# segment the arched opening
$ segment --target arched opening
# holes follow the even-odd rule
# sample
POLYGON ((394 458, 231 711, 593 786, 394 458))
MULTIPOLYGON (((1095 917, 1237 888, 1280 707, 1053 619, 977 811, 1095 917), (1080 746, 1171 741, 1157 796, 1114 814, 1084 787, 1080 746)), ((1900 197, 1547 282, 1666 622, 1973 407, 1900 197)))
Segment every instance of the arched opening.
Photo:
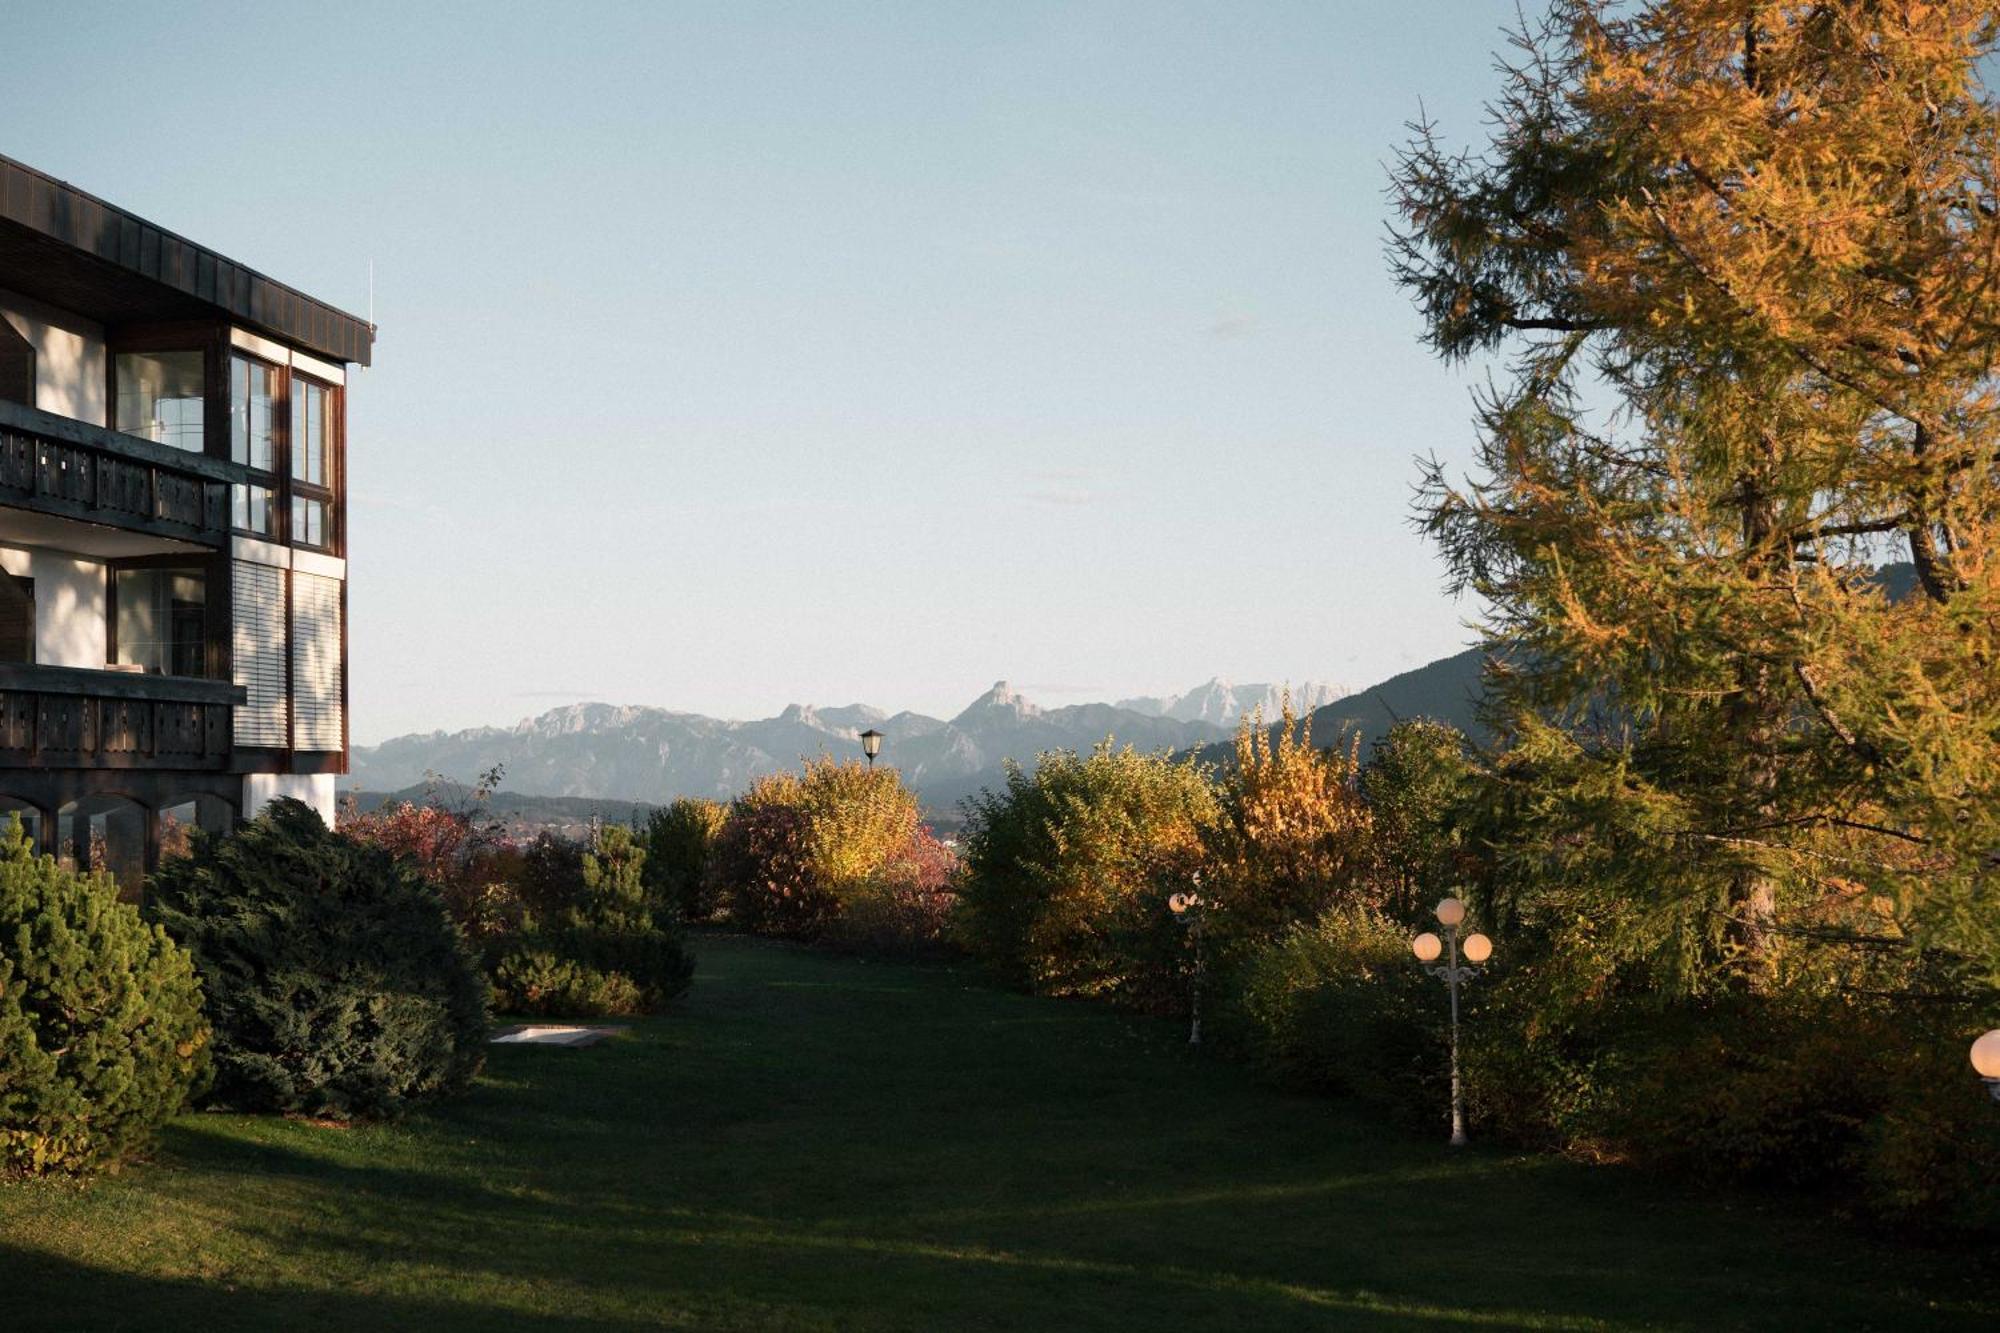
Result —
POLYGON ((0 828, 4 828, 9 815, 17 816, 23 831, 28 837, 32 849, 39 852, 43 845, 43 815, 39 808, 24 800, 8 796, 0 796, 0 828))
POLYGON ((0 662, 31 664, 35 661, 36 620, 34 582, 32 578, 0 571, 0 662))
POLYGON ((36 406, 35 393, 36 359, 33 345, 5 317, 0 317, 0 399, 31 407, 36 406))
POLYGON ((224 798, 209 794, 200 794, 161 808, 158 818, 158 863, 189 854, 192 848, 192 833, 196 828, 209 833, 226 833, 235 823, 235 807, 224 798))
POLYGON ((135 801, 116 795, 90 795, 64 805, 58 813, 57 857, 69 869, 106 871, 118 882, 121 898, 135 902, 142 893, 145 871, 148 812, 135 801))

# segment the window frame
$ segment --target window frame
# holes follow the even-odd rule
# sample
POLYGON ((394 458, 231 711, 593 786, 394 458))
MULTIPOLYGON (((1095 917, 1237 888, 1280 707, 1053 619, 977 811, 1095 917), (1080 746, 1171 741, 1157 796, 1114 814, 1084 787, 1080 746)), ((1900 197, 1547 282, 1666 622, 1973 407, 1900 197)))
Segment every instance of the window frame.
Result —
POLYGON ((342 548, 341 507, 337 502, 342 480, 344 416, 342 399, 343 387, 291 366, 286 386, 286 477, 288 489, 285 518, 290 546, 336 555, 342 548), (305 481, 298 473, 299 443, 293 436, 293 428, 301 419, 298 389, 301 383, 323 394, 322 447, 325 483, 305 481), (325 515, 323 537, 320 542, 308 542, 292 523, 297 499, 322 503, 325 515))
POLYGON ((170 569, 198 571, 204 583, 204 607, 202 649, 203 675, 195 677, 162 676, 173 679, 223 680, 229 677, 225 638, 231 612, 225 598, 217 598, 217 578, 228 571, 224 559, 183 553, 113 558, 105 561, 105 667, 116 665, 118 656, 118 574, 122 571, 170 569))
POLYGON ((231 483, 230 524, 232 532, 262 540, 283 543, 288 542, 289 510, 288 472, 289 468, 289 418, 290 406, 289 365, 274 361, 232 344, 227 362, 225 385, 224 439, 228 458, 242 466, 249 475, 248 482, 231 483), (234 430, 236 418, 235 384, 238 361, 269 371, 272 375, 270 448, 272 466, 268 471, 236 456, 234 430), (272 513, 268 531, 236 523, 239 494, 247 504, 249 488, 258 486, 269 494, 272 513))
POLYGON ((203 432, 206 456, 226 459, 229 455, 227 418, 228 392, 226 357, 227 329, 206 322, 124 325, 108 331, 103 366, 104 387, 103 420, 107 429, 118 430, 118 362, 120 355, 196 351, 203 354, 204 412, 203 432))

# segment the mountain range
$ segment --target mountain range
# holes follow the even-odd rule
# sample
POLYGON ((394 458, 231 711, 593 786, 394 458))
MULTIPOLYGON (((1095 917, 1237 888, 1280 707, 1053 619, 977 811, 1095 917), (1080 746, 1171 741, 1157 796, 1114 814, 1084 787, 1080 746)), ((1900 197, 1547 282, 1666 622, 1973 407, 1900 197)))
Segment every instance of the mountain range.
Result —
MULTIPOLYGON (((895 765, 941 823, 952 820, 959 800, 1004 781, 1004 765, 1054 748, 1087 749, 1108 737, 1144 750, 1190 751, 1205 761, 1227 763, 1240 719, 1257 710, 1275 722, 1285 690, 1266 684, 1239 685, 1217 678, 1182 694, 1044 709, 1000 682, 951 720, 856 705, 832 709, 793 705, 774 718, 741 723, 650 707, 576 704, 505 727, 411 735, 353 750, 348 789, 379 795, 418 787, 433 773, 464 781, 503 763, 507 790, 528 799, 660 803, 685 794, 727 799, 759 777, 818 754, 854 755, 860 732, 872 727, 886 736, 881 761, 895 765)), ((1479 742, 1490 740, 1479 717, 1484 651, 1474 647, 1352 692, 1313 682, 1289 689, 1295 712, 1309 719, 1316 745, 1360 742, 1364 752, 1399 719, 1425 717, 1453 724, 1479 742)), ((1874 572, 1891 601, 1911 596, 1917 581, 1909 563, 1891 563, 1874 572)))
MULTIPOLYGON (((1144 750, 1188 751, 1230 738, 1242 716, 1259 707, 1275 718, 1284 689, 1266 684, 1240 685, 1217 679, 1175 696, 1042 708, 1000 681, 950 720, 859 705, 820 708, 795 704, 766 720, 728 721, 655 707, 583 703, 557 708, 509 727, 407 735, 353 750, 347 788, 388 793, 419 785, 432 773, 463 781, 503 764, 507 790, 549 797, 584 797, 660 803, 685 794, 725 800, 757 778, 818 754, 857 755, 859 733, 873 727, 885 736, 881 762, 894 764, 935 814, 946 815, 964 797, 1003 781, 1004 764, 1056 748, 1086 749, 1110 736, 1144 750)), ((1337 687, 1311 682, 1290 690, 1299 711, 1342 698, 1337 687)))
POLYGON ((1204 722, 1234 728, 1243 717, 1259 710, 1266 720, 1279 717, 1287 696, 1297 715, 1302 716, 1344 697, 1349 692, 1338 686, 1311 682, 1293 688, 1267 684, 1237 685, 1219 677, 1183 694, 1160 697, 1142 697, 1120 700, 1115 707, 1150 716, 1192 722, 1204 722))

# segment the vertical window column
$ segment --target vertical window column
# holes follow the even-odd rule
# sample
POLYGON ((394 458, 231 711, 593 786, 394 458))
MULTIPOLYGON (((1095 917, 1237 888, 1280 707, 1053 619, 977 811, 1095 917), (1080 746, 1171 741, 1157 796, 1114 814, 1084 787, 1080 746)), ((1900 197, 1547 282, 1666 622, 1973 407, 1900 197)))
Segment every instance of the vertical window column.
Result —
POLYGON ((282 748, 288 744, 289 698, 287 659, 286 570, 240 560, 232 562, 233 620, 233 680, 247 689, 247 702, 234 708, 234 740, 240 746, 282 748))
POLYGON ((335 441, 334 416, 335 390, 295 373, 292 377, 290 451, 291 503, 291 544, 329 551, 336 547, 333 520, 335 441))
POLYGON ((238 530, 266 538, 276 538, 279 532, 278 498, 280 370, 275 366, 239 353, 231 358, 230 428, 232 460, 252 469, 253 481, 232 486, 232 525, 238 530))
POLYGON ((343 749, 342 704, 344 665, 342 635, 342 581, 334 577, 295 571, 292 577, 292 690, 295 750, 306 751, 338 751, 343 749))

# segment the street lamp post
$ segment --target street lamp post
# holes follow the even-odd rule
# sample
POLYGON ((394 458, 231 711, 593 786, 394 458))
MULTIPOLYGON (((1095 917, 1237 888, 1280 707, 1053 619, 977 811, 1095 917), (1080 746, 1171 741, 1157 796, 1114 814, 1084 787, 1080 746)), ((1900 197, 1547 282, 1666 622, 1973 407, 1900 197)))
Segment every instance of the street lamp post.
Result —
POLYGON ((2000 1029, 1995 1029, 1987 1032, 1973 1042, 1970 1052, 1971 1063, 1995 1100, 2000 1102, 2000 1029))
POLYGON ((884 736, 878 731, 871 728, 860 734, 859 739, 871 769, 876 757, 880 751, 884 736))
POLYGON ((1413 938, 1412 950, 1427 972, 1445 981, 1450 999, 1450 1082, 1451 1146, 1465 1146, 1468 1141, 1464 1129, 1459 1051, 1459 993, 1461 985, 1472 977, 1493 953, 1490 939, 1476 932, 1464 938, 1462 952, 1466 962, 1460 964, 1461 946, 1459 931, 1467 913, 1464 903, 1456 897, 1447 897, 1436 906, 1435 915, 1445 929, 1445 940, 1428 931, 1413 938), (1435 963, 1442 953, 1447 961, 1435 963))
MULTIPOLYGON (((1191 989, 1191 1018, 1189 1044, 1198 1046, 1201 1042, 1201 995, 1203 976, 1202 928, 1207 902, 1196 892, 1174 893, 1169 899, 1169 906, 1175 918, 1188 931, 1193 951, 1193 971, 1191 989)), ((1197 873, 1191 880, 1198 888, 1200 880, 1197 873)))

